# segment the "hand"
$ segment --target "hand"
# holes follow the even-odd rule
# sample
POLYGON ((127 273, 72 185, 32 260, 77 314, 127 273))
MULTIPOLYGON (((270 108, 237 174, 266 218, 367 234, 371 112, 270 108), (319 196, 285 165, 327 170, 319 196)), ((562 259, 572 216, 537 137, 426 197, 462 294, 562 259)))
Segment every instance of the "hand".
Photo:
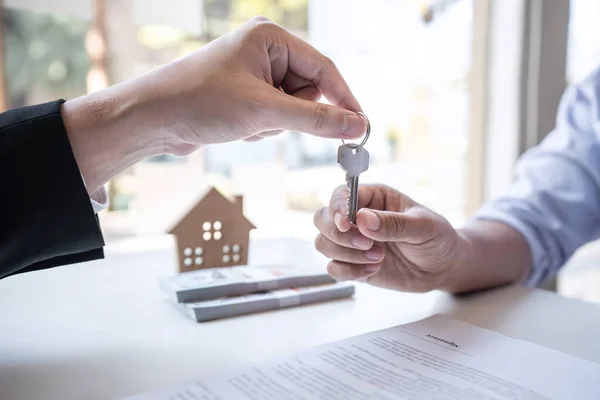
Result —
POLYGON ((315 241, 316 249, 333 260, 328 265, 329 274, 338 280, 361 280, 380 287, 412 292, 423 292, 444 287, 453 270, 465 260, 469 247, 467 241, 442 217, 395 190, 383 185, 361 185, 359 189, 359 210, 357 214, 356 226, 351 225, 346 216, 347 208, 347 186, 341 186, 334 191, 329 207, 322 208, 315 215, 315 224, 320 232, 315 241))
POLYGON ((243 139, 251 140, 272 135, 286 129, 299 131, 330 138, 355 138, 362 135, 366 128, 365 121, 355 113, 362 110, 334 63, 308 44, 280 27, 263 18, 255 18, 236 30, 216 40, 192 55, 165 67, 148 77, 153 83, 147 87, 153 92, 162 92, 163 99, 159 113, 162 123, 178 134, 178 139, 194 144, 208 144, 243 139), (316 102, 323 94, 334 106, 316 102))
POLYGON ((255 18, 234 31, 221 37, 193 54, 142 76, 64 103, 62 112, 69 140, 89 193, 93 192, 126 168, 145 158, 160 154, 186 155, 203 145, 243 139, 255 140, 289 129, 331 138, 358 138, 365 132, 366 122, 355 113, 362 109, 334 64, 308 44, 263 18, 255 18), (334 105, 328 105, 317 102, 322 94, 334 105))

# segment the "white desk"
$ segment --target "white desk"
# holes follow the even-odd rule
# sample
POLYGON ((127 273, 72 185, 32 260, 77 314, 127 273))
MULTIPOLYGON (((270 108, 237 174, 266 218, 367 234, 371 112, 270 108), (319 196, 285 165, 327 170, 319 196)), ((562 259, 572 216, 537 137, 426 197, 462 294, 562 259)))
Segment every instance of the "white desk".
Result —
MULTIPOLYGON (((119 247, 108 248, 106 260, 18 276, 0 281, 0 399, 102 399, 119 397, 174 383, 191 380, 228 367, 279 355, 373 330, 380 329, 420 319, 435 313, 441 313, 515 337, 534 342, 600 363, 600 307, 564 298, 549 292, 510 288, 457 299, 439 293, 405 294, 375 289, 360 285, 354 299, 345 300, 199 324, 184 317, 171 307, 156 288, 157 277, 173 273, 174 263, 170 241, 161 240, 142 253, 123 253, 119 247)), ((312 249, 312 243, 289 240, 256 241, 251 261, 308 262, 326 264, 312 249)))

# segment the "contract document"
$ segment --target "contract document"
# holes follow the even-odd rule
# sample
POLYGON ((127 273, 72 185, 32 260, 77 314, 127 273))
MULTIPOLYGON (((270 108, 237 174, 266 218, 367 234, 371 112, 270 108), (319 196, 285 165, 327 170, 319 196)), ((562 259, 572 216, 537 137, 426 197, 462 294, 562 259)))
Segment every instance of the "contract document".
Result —
POLYGON ((600 400, 600 364, 595 363, 531 343, 515 339, 444 316, 436 315, 423 320, 346 339, 299 352, 286 357, 265 361, 186 384, 131 397, 136 400, 306 400, 313 399, 346 400, 450 399, 455 400, 518 400, 571 400, 600 400))

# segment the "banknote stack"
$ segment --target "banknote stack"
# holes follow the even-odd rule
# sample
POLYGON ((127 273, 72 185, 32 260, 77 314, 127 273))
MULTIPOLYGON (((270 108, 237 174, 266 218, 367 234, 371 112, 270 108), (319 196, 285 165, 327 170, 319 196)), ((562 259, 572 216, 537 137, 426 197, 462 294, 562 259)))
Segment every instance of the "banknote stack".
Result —
POLYGON ((355 293, 353 284, 336 282, 323 270, 308 270, 286 266, 238 266, 234 267, 207 269, 183 273, 162 279, 159 285, 178 309, 196 321, 200 322, 289 307, 349 297, 355 293))

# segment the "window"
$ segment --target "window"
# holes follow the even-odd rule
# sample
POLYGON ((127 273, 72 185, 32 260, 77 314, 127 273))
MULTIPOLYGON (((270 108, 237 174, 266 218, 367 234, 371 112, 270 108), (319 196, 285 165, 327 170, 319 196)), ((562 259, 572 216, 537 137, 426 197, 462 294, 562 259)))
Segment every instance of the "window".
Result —
POLYGON ((597 68, 600 63, 600 26, 597 22, 600 14, 600 3, 594 0, 570 0, 570 13, 567 62, 567 79, 568 83, 573 83, 580 80, 597 68))

